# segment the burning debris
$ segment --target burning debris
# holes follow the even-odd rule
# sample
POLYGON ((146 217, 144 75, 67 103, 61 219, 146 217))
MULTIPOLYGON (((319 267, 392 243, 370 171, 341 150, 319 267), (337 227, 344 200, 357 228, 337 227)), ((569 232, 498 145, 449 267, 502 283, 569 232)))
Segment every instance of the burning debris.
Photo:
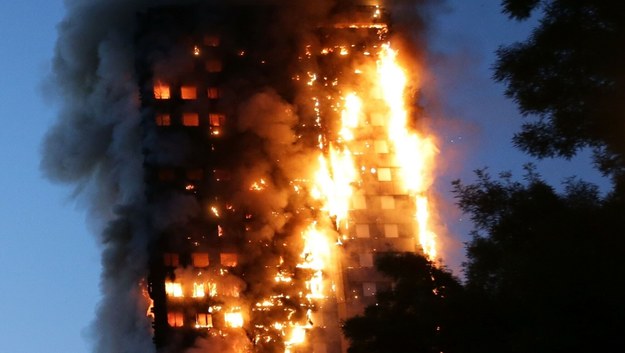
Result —
MULTIPOLYGON (((47 136, 43 166, 51 178, 77 183, 92 199, 93 218, 108 225, 103 233, 103 300, 94 331, 99 333, 96 352, 150 352, 152 335, 159 352, 336 352, 342 350, 338 321, 361 311, 388 282, 371 268, 376 251, 422 251, 431 258, 437 258, 436 235, 428 215, 434 210, 429 193, 436 147, 433 138, 415 130, 409 78, 399 59, 401 53, 392 37, 386 9, 378 4, 361 4, 355 1, 291 2, 284 1, 234 2, 115 1, 70 7, 70 17, 62 24, 55 73, 67 103, 62 112, 67 115, 47 136), (116 22, 95 22, 105 13, 115 13, 116 22)), ((413 2, 395 2, 401 7, 413 2)))

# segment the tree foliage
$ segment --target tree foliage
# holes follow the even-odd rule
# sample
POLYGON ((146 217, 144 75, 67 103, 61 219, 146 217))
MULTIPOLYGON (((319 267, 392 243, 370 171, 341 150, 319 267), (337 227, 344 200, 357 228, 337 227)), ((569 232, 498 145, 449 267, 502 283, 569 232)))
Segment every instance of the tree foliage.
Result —
POLYGON ((572 157, 580 148, 589 147, 594 149, 597 162, 602 171, 615 175, 622 174, 625 170, 625 98, 625 8, 625 3, 620 0, 503 0, 503 9, 511 18, 526 19, 534 12, 540 10, 539 23, 527 40, 499 49, 494 78, 506 84, 506 95, 516 102, 522 114, 531 119, 514 138, 515 145, 536 157, 572 157))
POLYGON ((376 268, 392 280, 392 289, 378 293, 376 297, 377 303, 366 308, 364 315, 354 317, 346 321, 343 328, 344 333, 351 343, 348 353, 433 353, 453 351, 458 341, 456 328, 460 326, 456 322, 455 312, 456 298, 460 297, 462 290, 460 283, 446 270, 436 267, 433 263, 422 256, 410 253, 389 253, 376 258, 376 268))
POLYGON ((484 171, 478 171, 478 182, 469 186, 455 181, 455 192, 462 210, 471 215, 475 228, 472 239, 468 244, 465 268, 467 277, 465 302, 474 310, 473 319, 480 329, 473 329, 475 352, 518 352, 625 351, 625 305, 622 300, 625 294, 621 281, 625 276, 625 266, 621 260, 625 254, 625 206, 616 198, 601 199, 596 186, 571 179, 567 181, 564 194, 559 194, 531 169, 524 183, 513 181, 506 175, 499 180, 494 180, 484 171))

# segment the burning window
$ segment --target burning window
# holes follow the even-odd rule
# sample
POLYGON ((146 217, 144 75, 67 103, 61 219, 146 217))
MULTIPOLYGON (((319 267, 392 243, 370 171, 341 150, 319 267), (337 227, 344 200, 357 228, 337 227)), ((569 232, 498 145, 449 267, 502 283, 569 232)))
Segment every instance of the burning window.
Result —
POLYGON ((381 207, 383 209, 387 209, 385 210, 391 209, 395 209, 395 200, 393 196, 382 196, 380 197, 381 207))
POLYGON ((236 267, 237 265, 237 254, 235 253, 221 253, 220 256, 220 261, 222 266, 229 267, 236 267))
POLYGON ((396 238, 399 236, 398 225, 396 224, 385 224, 384 227, 384 234, 386 238, 396 238))
POLYGON ((166 282, 165 285, 165 290, 167 295, 171 297, 180 298, 184 296, 182 286, 182 284, 178 282, 166 282))
POLYGON ((181 327, 184 325, 183 314, 182 312, 168 312, 167 317, 169 326, 174 327, 181 327))
POLYGON ((156 99, 170 99, 171 97, 170 91, 170 87, 167 85, 160 82, 158 82, 154 85, 153 90, 155 100, 156 99))
POLYGON ((192 297, 197 298, 201 298, 205 297, 206 292, 204 283, 194 283, 193 286, 193 292, 192 297))
POLYGON ((185 100, 190 100, 197 99, 197 90, 195 86, 183 86, 180 88, 181 92, 181 98, 185 100))
POLYGON ((199 168, 196 168, 192 169, 187 169, 186 172, 186 177, 188 180, 199 181, 203 179, 204 172, 203 169, 199 168))
POLYGON ((202 268, 203 267, 208 267, 209 265, 209 257, 208 253, 202 253, 204 252, 200 253, 192 253, 192 262, 194 267, 202 268))
POLYGON ((365 282, 362 284, 363 290, 363 296, 366 297, 370 297, 375 296, 377 290, 376 285, 376 283, 370 282, 365 282))
POLYGON ((205 66, 206 71, 210 73, 217 73, 222 71, 222 63, 220 60, 212 59, 214 60, 210 60, 206 61, 205 66))
POLYGON ((182 120, 183 125, 186 126, 199 126, 199 117, 198 113, 192 112, 186 112, 188 113, 183 113, 182 120))
POLYGON ((158 179, 161 181, 167 182, 172 181, 175 179, 175 172, 173 169, 167 168, 163 168, 158 170, 158 179))
POLYGON ((164 113, 160 113, 156 115, 156 119, 155 119, 157 126, 170 126, 171 124, 171 118, 169 114, 164 113))
POLYGON ((390 168, 378 168, 377 171, 378 181, 392 181, 392 177, 391 170, 390 168))
POLYGON ((389 153, 389 149, 388 146, 387 141, 383 140, 378 140, 374 141, 374 149, 376 153, 385 154, 389 153))
POLYGON ((366 209, 367 207, 366 203, 366 199, 364 195, 354 195, 351 200, 353 209, 359 210, 366 209))
POLYGON ((243 317, 241 313, 242 312, 227 312, 229 313, 225 313, 224 318, 228 327, 235 328, 239 328, 243 326, 243 317))
POLYGON ((164 256, 164 265, 170 267, 178 267, 179 265, 179 255, 175 253, 165 253, 164 256))
POLYGON ((222 126, 225 120, 225 114, 211 113, 209 114, 209 118, 210 126, 213 127, 218 127, 222 126))
POLYGON ((205 35, 203 41, 206 46, 213 47, 218 47, 220 43, 220 37, 216 35, 205 35))
POLYGON ((220 91, 218 87, 209 87, 207 91, 209 100, 210 99, 216 99, 220 98, 220 91))
POLYGON ((212 319, 212 315, 207 313, 197 313, 196 316, 196 328, 212 328, 213 326, 212 319))
POLYGON ((371 253, 362 253, 360 254, 359 255, 359 263, 361 267, 373 267, 373 254, 371 253))
POLYGON ((356 236, 360 238, 368 238, 370 237, 369 226, 368 224, 357 224, 355 228, 356 236))

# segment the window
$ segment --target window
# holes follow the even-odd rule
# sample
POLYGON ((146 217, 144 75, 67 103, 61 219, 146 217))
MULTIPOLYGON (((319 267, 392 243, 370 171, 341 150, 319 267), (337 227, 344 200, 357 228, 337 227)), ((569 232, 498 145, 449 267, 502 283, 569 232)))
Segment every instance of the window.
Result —
POLYGON ((396 224, 385 224, 384 227, 384 234, 386 238, 397 238, 399 235, 398 229, 398 225, 396 224))
POLYGON ((171 297, 177 298, 181 298, 184 297, 183 291, 182 284, 178 282, 166 282, 165 285, 165 290, 167 295, 171 297))
POLYGON ((371 253, 362 253, 360 254, 359 255, 359 263, 361 267, 373 267, 373 254, 371 253))
POLYGON ((376 126, 384 126, 386 122, 386 120, 383 114, 375 113, 370 115, 370 121, 371 125, 376 126))
POLYGON ((198 283, 194 282, 193 285, 193 290, 192 297, 195 298, 201 298, 205 297, 206 292, 204 283, 198 283))
POLYGON ((222 65, 221 61, 217 60, 208 60, 205 65, 206 72, 213 73, 221 72, 222 70, 222 65))
POLYGON ((225 170, 219 169, 215 169, 217 170, 213 170, 215 180, 218 181, 226 180, 230 180, 230 174, 225 170))
POLYGON ((220 98, 220 92, 218 87, 209 87, 208 90, 208 98, 211 99, 216 99, 220 98))
POLYGON ((198 113, 190 112, 186 113, 183 113, 182 122, 184 126, 199 126, 199 117, 198 113))
POLYGON ((220 261, 222 266, 229 267, 233 267, 237 266, 237 254, 235 253, 221 253, 220 256, 220 261))
POLYGON ((156 122, 157 126, 170 126, 171 124, 171 118, 169 114, 164 113, 160 113, 156 115, 156 122))
POLYGON ((171 267, 175 267, 179 266, 179 255, 175 253, 165 253, 164 256, 164 265, 167 266, 171 267))
POLYGON ((353 209, 359 210, 366 209, 367 207, 366 203, 366 199, 364 195, 354 195, 352 198, 352 205, 353 209))
POLYGON ((387 141, 383 140, 377 140, 375 141, 374 142, 374 149, 376 153, 384 154, 389 153, 389 151, 387 141))
POLYGON ((183 314, 182 312, 168 312, 167 317, 169 326, 174 327, 181 327, 184 325, 183 314))
POLYGON ((220 43, 220 39, 219 36, 215 35, 206 35, 204 38, 204 43, 206 46, 213 47, 218 47, 220 43))
POLYGON ((213 327, 212 319, 212 315, 207 313, 197 313, 196 316, 196 328, 209 328, 213 327))
POLYGON ((182 86, 181 89, 181 98, 185 100, 190 100, 197 99, 197 91, 196 87, 192 86, 182 86))
POLYGON ((370 297, 375 296, 376 292, 376 284, 372 282, 364 282, 362 286, 363 288, 363 296, 366 297, 370 297))
POLYGON ((362 238, 369 238, 370 236, 369 229, 369 225, 367 224, 357 224, 355 228, 356 234, 357 237, 362 238))
POLYGON ((380 168, 377 170, 378 180, 379 181, 392 181, 391 169, 389 168, 380 168))
POLYGON ((225 120, 225 114, 211 113, 209 115, 209 122, 211 127, 218 127, 222 126, 225 120))
POLYGON ((169 181, 173 181, 175 178, 175 171, 172 169, 167 168, 163 168, 158 170, 158 177, 160 181, 168 182, 169 181))
POLYGON ((387 210, 391 209, 395 209, 395 200, 393 196, 381 196, 380 199, 381 204, 381 208, 387 210))
POLYGON ((198 181, 202 180, 204 174, 202 169, 200 168, 196 168, 194 169, 190 169, 186 170, 186 176, 188 180, 198 181))
POLYGON ((209 265, 209 257, 208 253, 192 253, 192 258, 193 266, 196 267, 208 267, 209 265))
POLYGON ((157 99, 170 99, 171 97, 170 91, 170 87, 167 85, 160 82, 155 83, 153 88, 154 98, 157 99))

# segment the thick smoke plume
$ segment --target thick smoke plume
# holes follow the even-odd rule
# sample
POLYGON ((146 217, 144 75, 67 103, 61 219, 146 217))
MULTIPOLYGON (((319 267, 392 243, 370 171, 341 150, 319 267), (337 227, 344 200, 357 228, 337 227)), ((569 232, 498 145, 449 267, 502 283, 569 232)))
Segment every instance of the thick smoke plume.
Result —
MULTIPOLYGON (((163 140, 142 132, 140 90, 135 65, 137 54, 135 39, 137 14, 151 7, 186 4, 193 1, 105 0, 66 0, 67 14, 58 29, 59 33, 49 85, 50 91, 61 103, 58 118, 43 142, 42 170, 50 180, 73 185, 77 197, 86 207, 102 248, 101 300, 91 331, 94 341, 94 353, 146 353, 155 351, 151 338, 150 319, 146 317, 147 303, 141 284, 147 277, 149 249, 156 239, 155 230, 165 230, 174 226, 184 226, 207 207, 189 196, 173 195, 148 205, 144 180, 145 147, 171 145, 177 148, 162 148, 146 162, 175 164, 187 153, 184 138, 163 140)), ((298 177, 309 167, 312 157, 310 147, 298 141, 295 126, 300 122, 297 107, 287 102, 298 102, 297 97, 284 97, 285 92, 261 85, 254 91, 242 92, 245 98, 236 108, 239 119, 237 129, 242 137, 236 146, 233 184, 244 188, 260 178, 267 178, 267 192, 255 199, 233 190, 233 201, 246 207, 256 215, 250 236, 261 241, 277 240, 298 243, 292 234, 299 234, 298 220, 312 216, 300 211, 305 201, 288 193, 288 181, 298 177)), ((293 52, 292 41, 313 40, 312 30, 327 18, 332 9, 359 1, 325 0, 321 1, 265 0, 267 4, 280 5, 280 15, 275 23, 267 24, 265 44, 276 77, 288 77, 284 63, 293 62, 286 56, 293 52)), ((386 4, 407 42, 422 48, 421 30, 425 23, 424 10, 438 1, 396 1, 386 4)), ((282 256, 287 263, 294 263, 298 254, 292 251, 268 254, 264 249, 250 247, 243 266, 260 263, 282 256)), ((198 342, 190 352, 237 351, 210 336, 198 342)), ((249 266, 247 282, 259 281, 268 275, 261 273, 263 266, 249 266)), ((203 1, 223 6, 258 5, 260 1, 203 1)), ((248 295, 251 299, 263 297, 263 286, 254 286, 248 295)), ((238 348, 246 345, 246 337, 231 337, 238 348)), ((240 79, 254 78, 254 73, 245 73, 240 79)), ((239 280, 234 278, 231 285, 240 285, 239 280)), ((256 84, 245 83, 248 89, 256 84)))

